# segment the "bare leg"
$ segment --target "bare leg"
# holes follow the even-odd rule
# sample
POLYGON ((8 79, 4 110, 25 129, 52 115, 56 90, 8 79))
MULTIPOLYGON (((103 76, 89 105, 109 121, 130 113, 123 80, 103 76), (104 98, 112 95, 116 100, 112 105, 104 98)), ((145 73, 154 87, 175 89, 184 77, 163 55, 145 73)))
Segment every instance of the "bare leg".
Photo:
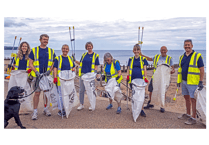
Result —
POLYGON ((152 92, 149 92, 149 97, 151 103, 151 100, 152 92))
POLYGON ((196 99, 192 98, 191 97, 192 110, 192 117, 195 118, 196 118, 196 99))
POLYGON ((33 98, 34 108, 35 109, 37 109, 39 101, 40 92, 35 92, 35 94, 33 98))
POLYGON ((119 102, 118 103, 118 107, 122 106, 121 105, 121 101, 119 102))
POLYGON ((109 98, 110 104, 112 104, 112 100, 110 99, 109 98))
POLYGON ((187 114, 190 115, 192 115, 190 113, 191 107, 190 96, 188 95, 184 95, 184 96, 186 103, 187 114))

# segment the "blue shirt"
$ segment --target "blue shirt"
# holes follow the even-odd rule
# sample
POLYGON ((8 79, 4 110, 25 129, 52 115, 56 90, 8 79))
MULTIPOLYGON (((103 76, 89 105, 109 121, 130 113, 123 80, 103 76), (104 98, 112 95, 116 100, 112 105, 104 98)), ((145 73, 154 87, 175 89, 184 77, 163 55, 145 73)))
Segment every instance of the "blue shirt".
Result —
MULTIPOLYGON (((25 60, 25 55, 23 55, 23 59, 21 61, 19 58, 19 65, 18 70, 26 70, 27 66, 27 60, 25 60)), ((16 64, 15 58, 14 60, 14 64, 16 64)))
MULTIPOLYGON (((47 71, 48 63, 48 57, 49 59, 48 52, 48 47, 47 47, 44 49, 39 46, 39 69, 40 73, 43 73, 47 71)), ((29 58, 33 60, 34 60, 34 55, 32 50, 29 55, 29 58)), ((54 52, 53 60, 54 60, 56 56, 54 52)))
MULTIPOLYGON (((109 64, 107 63, 105 70, 105 71, 107 75, 108 76, 112 75, 110 74, 111 64, 109 64)), ((117 71, 121 70, 119 62, 117 61, 115 65, 115 67, 117 71)), ((109 80, 107 77, 107 83, 109 80)))
MULTIPOLYGON (((91 72, 92 58, 94 53, 90 54, 87 53, 84 58, 82 64, 81 73, 86 73, 91 72)), ((100 65, 99 61, 99 57, 97 57, 95 61, 95 65, 100 65)), ((80 61, 81 63, 82 58, 82 56, 80 61)))
MULTIPOLYGON (((70 61, 69 63, 68 57, 66 57, 62 56, 62 63, 61 70, 70 70, 71 69, 70 66, 70 61)), ((54 67, 58 68, 58 60, 56 59, 55 58, 54 67)), ((73 61, 72 60, 73 64, 73 67, 75 67, 75 65, 73 61)))
MULTIPOLYGON (((138 59, 134 58, 133 67, 131 80, 138 78, 142 78, 143 79, 141 71, 141 67, 140 58, 136 58, 138 59)), ((148 63, 146 59, 144 59, 143 62, 144 62, 144 66, 147 65, 148 65, 148 63)), ((130 67, 131 61, 130 57, 128 63, 129 69, 130 67)))
MULTIPOLYGON (((193 52, 188 56, 186 56, 186 52, 185 52, 181 62, 182 72, 182 80, 188 81, 187 80, 188 69, 191 57, 194 52, 194 49, 193 52)), ((205 66, 204 65, 202 57, 199 57, 198 62, 197 60, 197 64, 198 68, 205 66)))

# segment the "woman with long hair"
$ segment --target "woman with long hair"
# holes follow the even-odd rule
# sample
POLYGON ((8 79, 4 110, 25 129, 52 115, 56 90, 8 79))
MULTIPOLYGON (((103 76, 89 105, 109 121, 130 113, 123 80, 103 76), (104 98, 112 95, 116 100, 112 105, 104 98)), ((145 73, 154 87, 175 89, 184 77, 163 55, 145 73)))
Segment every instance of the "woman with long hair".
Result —
POLYGON ((14 65, 13 63, 14 70, 27 70, 28 73, 32 72, 31 71, 31 69, 29 67, 29 55, 31 51, 30 46, 27 42, 22 42, 18 48, 18 52, 16 57, 14 59, 14 65))

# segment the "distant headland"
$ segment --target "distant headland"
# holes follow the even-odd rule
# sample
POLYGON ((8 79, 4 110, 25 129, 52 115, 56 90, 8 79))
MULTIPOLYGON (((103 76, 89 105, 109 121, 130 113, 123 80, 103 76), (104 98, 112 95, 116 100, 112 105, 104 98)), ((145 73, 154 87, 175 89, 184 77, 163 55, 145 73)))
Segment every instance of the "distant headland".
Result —
MULTIPOLYGON (((13 47, 11 46, 4 46, 4 50, 12 50, 13 47)), ((17 50, 18 47, 14 47, 13 51, 14 50, 17 50)))

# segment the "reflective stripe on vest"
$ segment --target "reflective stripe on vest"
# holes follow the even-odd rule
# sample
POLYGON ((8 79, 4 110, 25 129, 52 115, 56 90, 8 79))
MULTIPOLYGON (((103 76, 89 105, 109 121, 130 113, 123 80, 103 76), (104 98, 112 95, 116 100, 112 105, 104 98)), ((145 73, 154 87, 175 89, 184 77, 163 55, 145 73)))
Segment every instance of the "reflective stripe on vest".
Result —
MULTIPOLYGON (((19 64, 19 60, 21 60, 17 57, 15 57, 15 70, 18 70, 19 64)), ((29 68, 29 60, 28 58, 27 63, 26 70, 30 69, 29 68)))
MULTIPOLYGON (((56 59, 58 60, 58 65, 57 78, 58 83, 57 84, 59 87, 61 85, 60 82, 58 75, 60 73, 62 66, 62 55, 58 56, 54 59, 56 59)), ((70 70, 72 71, 73 65, 72 59, 73 60, 69 55, 68 58, 70 66, 70 70)))
MULTIPOLYGON (((94 52, 92 59, 91 72, 94 72, 95 70, 95 62, 97 57, 99 57, 99 55, 95 53, 94 52), (96 56, 96 57, 95 58, 95 56, 96 56)), ((82 74, 81 71, 82 67, 82 63, 85 56, 86 56, 87 52, 83 54, 82 57, 79 68, 79 78, 82 74)))
MULTIPOLYGON (((154 66, 152 67, 154 67, 153 72, 152 79, 154 75, 154 73, 156 70, 157 66, 157 62, 158 62, 161 55, 160 54, 156 54, 154 58, 153 64, 154 66)), ((165 64, 168 64, 170 67, 170 63, 171 57, 167 55, 166 58, 165 64)))
MULTIPOLYGON (((113 61, 111 64, 110 72, 111 78, 117 78, 118 77, 118 73, 117 69, 116 69, 114 64, 113 63, 117 64, 115 63, 118 62, 119 63, 118 59, 117 61, 116 59, 114 63, 113 61)), ((106 71, 105 71, 107 63, 105 63, 104 66, 105 82, 107 82, 107 78, 106 71)), ((121 83, 122 79, 123 79, 122 74, 119 79, 116 81, 119 83, 121 83)))
MULTIPOLYGON (((200 71, 198 67, 197 62, 200 56, 201 56, 202 58, 201 53, 194 52, 191 57, 189 64, 187 78, 187 84, 190 85, 197 85, 199 84, 200 76, 200 71)), ((178 75, 177 79, 177 83, 181 83, 182 81, 182 71, 181 62, 183 58, 184 55, 180 56, 179 62, 178 75)))
MULTIPOLYGON (((38 72, 40 72, 39 67, 39 45, 38 47, 32 48, 33 54, 34 54, 34 58, 33 65, 38 72)), ((48 60, 48 64, 47 71, 50 70, 51 67, 53 63, 54 50, 48 47, 48 57, 49 55, 48 60)), ((31 71, 31 75, 34 77, 36 77, 35 72, 33 71, 31 71)), ((52 75, 52 71, 50 74, 52 75)))
MULTIPOLYGON (((147 58, 140 56, 139 55, 140 60, 141 72, 143 79, 145 79, 144 74, 144 70, 143 65, 144 67, 144 61, 143 60, 147 58)), ((130 57, 131 61, 131 62, 129 70, 129 83, 131 83, 131 80, 133 68, 134 57, 130 57)))

